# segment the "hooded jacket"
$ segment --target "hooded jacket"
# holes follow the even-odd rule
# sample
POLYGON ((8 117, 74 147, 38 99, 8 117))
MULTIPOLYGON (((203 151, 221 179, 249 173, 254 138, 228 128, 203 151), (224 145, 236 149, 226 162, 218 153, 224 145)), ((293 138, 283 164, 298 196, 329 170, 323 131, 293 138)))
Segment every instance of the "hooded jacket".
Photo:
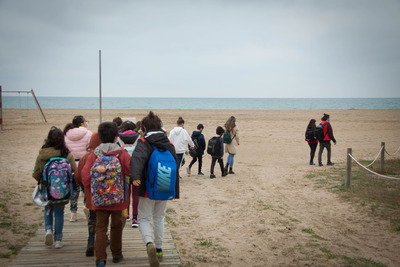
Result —
MULTIPOLYGON (((119 158, 123 175, 128 177, 130 174, 130 167, 129 163, 130 161, 130 157, 128 153, 124 150, 116 143, 102 143, 96 148, 102 151, 104 155, 111 155, 115 156, 119 154, 118 158, 119 158)), ((91 192, 91 180, 90 171, 96 159, 96 156, 92 151, 87 158, 86 162, 81 171, 82 183, 84 185, 85 197, 87 192, 91 192)), ((129 207, 130 199, 128 196, 122 204, 110 206, 98 207, 92 206, 92 203, 90 203, 92 210, 123 210, 129 207)), ((130 194, 130 188, 126 183, 127 189, 127 196, 131 195, 130 194)), ((86 200, 86 202, 91 202, 91 194, 86 200)))
POLYGON ((124 143, 125 144, 133 144, 140 135, 138 132, 129 130, 131 131, 127 131, 120 133, 119 132, 119 137, 124 143))
MULTIPOLYGON (((43 148, 39 150, 39 153, 37 157, 32 175, 35 180, 39 182, 39 181, 42 177, 42 174, 44 166, 50 158, 57 157, 61 157, 61 150, 56 149, 53 147, 49 147, 47 148, 43 148)), ((71 153, 70 152, 67 156, 67 160, 68 160, 71 166, 72 171, 73 173, 76 169, 76 165, 75 160, 71 153)), ((54 204, 52 205, 54 206, 63 206, 67 204, 69 202, 64 202, 66 203, 54 204)))
MULTIPOLYGON (((81 172, 86 162, 89 155, 94 152, 95 149, 102 143, 99 137, 98 132, 94 132, 91 137, 89 144, 89 152, 86 153, 79 161, 79 163, 76 170, 74 174, 75 180, 77 184, 82 185, 82 179, 81 172)), ((85 200, 90 200, 91 198, 91 191, 89 190, 84 190, 85 198, 85 200)), ((91 201, 85 201, 86 207, 87 208, 91 210, 93 209, 91 203, 91 201)))
POLYGON ((175 147, 176 154, 180 154, 185 153, 186 149, 186 140, 190 146, 190 147, 194 147, 194 144, 192 140, 187 132, 183 127, 179 126, 176 126, 170 133, 168 138, 172 143, 175 147))
POLYGON ((78 160, 86 154, 89 143, 92 133, 91 131, 84 127, 78 127, 80 128, 75 128, 68 130, 68 131, 65 135, 65 143, 67 147, 70 151, 76 160, 78 160))
POLYGON ((206 145, 204 136, 201 131, 193 131, 192 134, 192 138, 191 136, 192 140, 198 139, 197 140, 197 142, 199 146, 201 149, 201 154, 199 155, 203 155, 204 153, 205 148, 206 150, 206 145))
POLYGON ((323 141, 328 141, 332 140, 335 144, 336 142, 336 140, 333 135, 333 130, 329 122, 327 121, 321 121, 320 125, 324 126, 323 127, 324 133, 324 137, 323 141), (326 123, 326 127, 324 127, 325 125, 326 123))
MULTIPOLYGON (((134 152, 133 152, 130 164, 131 168, 131 173, 130 180, 131 184, 134 180, 140 180, 140 183, 138 191, 138 195, 142 197, 148 197, 145 184, 146 182, 148 162, 150 156, 154 149, 153 149, 152 145, 161 148, 166 149, 171 152, 174 157, 178 167, 178 161, 175 150, 174 146, 170 142, 164 131, 160 130, 153 130, 145 133, 144 137, 140 138, 138 141, 134 152)), ((177 171, 176 177, 175 198, 179 199, 179 175, 177 171)))

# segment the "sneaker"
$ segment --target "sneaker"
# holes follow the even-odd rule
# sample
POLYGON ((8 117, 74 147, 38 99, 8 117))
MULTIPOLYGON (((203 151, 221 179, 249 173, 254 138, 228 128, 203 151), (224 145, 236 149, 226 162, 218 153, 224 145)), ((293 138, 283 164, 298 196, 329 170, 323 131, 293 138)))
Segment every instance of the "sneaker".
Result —
POLYGON ((45 241, 45 245, 47 246, 51 246, 53 243, 53 234, 51 230, 47 230, 46 232, 45 241))
POLYGON ((222 172, 222 177, 227 176, 229 174, 225 172, 223 174, 222 172))
POLYGON ((160 252, 156 252, 157 257, 159 262, 162 262, 163 260, 163 252, 162 251, 160 252))
POLYGON ((199 175, 197 176, 203 176, 205 175, 201 172, 197 174, 199 175))
POLYGON ((130 219, 129 215, 127 218, 126 216, 126 221, 129 221, 130 219))
POLYGON ((137 220, 135 219, 133 219, 132 222, 132 228, 138 228, 139 225, 137 220))
POLYGON ((189 166, 188 166, 186 169, 188 175, 190 178, 191 170, 189 166))
POLYGON ((122 253, 119 257, 113 257, 113 258, 112 262, 114 263, 118 263, 122 261, 124 257, 123 257, 122 253))
POLYGON ((310 163, 308 164, 310 165, 314 165, 316 164, 312 162, 310 163))
POLYGON ((331 162, 328 162, 327 165, 329 166, 333 166, 335 164, 331 162))
POLYGON ((55 240, 55 249, 61 249, 63 246, 63 244, 61 240, 57 240, 56 242, 55 240))
POLYGON ((216 177, 213 173, 212 175, 211 173, 210 178, 216 178, 216 177))
POLYGON ((77 213, 71 213, 70 222, 76 222, 77 220, 77 213))
POLYGON ((106 262, 104 261, 102 261, 95 266, 97 267, 102 267, 106 266, 106 262))
POLYGON ((153 244, 154 243, 149 243, 147 246, 147 252, 150 265, 150 267, 159 267, 159 262, 156 253, 156 249, 153 244))
POLYGON ((320 166, 320 167, 324 165, 321 163, 320 162, 318 166, 320 166))

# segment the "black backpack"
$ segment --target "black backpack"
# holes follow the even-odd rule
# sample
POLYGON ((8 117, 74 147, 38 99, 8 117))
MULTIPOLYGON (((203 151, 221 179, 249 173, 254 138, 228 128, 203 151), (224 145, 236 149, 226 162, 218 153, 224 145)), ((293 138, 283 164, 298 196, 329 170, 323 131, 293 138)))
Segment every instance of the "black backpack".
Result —
POLYGON ((220 156, 220 137, 216 137, 216 136, 209 139, 207 147, 207 153, 211 155, 212 156, 220 156))
POLYGON ((194 139, 192 140, 195 146, 195 149, 193 149, 189 148, 189 155, 193 157, 196 157, 201 155, 201 149, 198 143, 198 140, 196 139, 194 139))
POLYGON ((317 140, 322 141, 323 141, 326 135, 324 133, 324 127, 326 124, 326 123, 323 125, 318 125, 314 131, 314 135, 317 140))
POLYGON ((315 141, 316 139, 315 134, 315 130, 308 128, 310 129, 307 129, 305 134, 306 138, 309 142, 315 141))

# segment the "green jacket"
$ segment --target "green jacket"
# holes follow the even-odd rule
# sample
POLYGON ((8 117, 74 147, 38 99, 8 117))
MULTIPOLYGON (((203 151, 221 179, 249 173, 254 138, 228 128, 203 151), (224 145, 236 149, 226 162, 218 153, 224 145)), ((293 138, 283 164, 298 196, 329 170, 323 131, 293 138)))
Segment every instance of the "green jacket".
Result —
MULTIPOLYGON (((55 157, 61 157, 61 151, 56 149, 52 147, 47 147, 49 148, 40 149, 35 164, 32 176, 38 182, 41 178, 42 173, 44 166, 50 158, 55 157)), ((71 153, 69 153, 67 157, 67 159, 71 165, 71 166, 73 173, 76 169, 76 165, 75 160, 71 153)))

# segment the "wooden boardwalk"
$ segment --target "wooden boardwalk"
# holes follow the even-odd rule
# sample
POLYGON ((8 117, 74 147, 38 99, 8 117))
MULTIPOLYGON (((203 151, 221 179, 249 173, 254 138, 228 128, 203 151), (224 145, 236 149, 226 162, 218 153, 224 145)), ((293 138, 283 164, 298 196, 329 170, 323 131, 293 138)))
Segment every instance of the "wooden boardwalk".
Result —
MULTIPOLYGON (((8 267, 37 266, 47 266, 56 267, 60 266, 67 267, 67 266, 78 267, 95 266, 95 257, 86 257, 85 253, 87 244, 88 233, 87 222, 81 206, 82 201, 79 201, 78 222, 69 222, 70 214, 69 205, 65 206, 65 211, 63 235, 63 248, 59 249, 54 249, 54 245, 50 247, 45 246, 44 241, 45 233, 44 226, 40 227, 36 234, 20 252, 8 267)), ((131 223, 127 221, 123 233, 123 250, 124 260, 119 263, 113 263, 110 249, 107 247, 107 266, 132 266, 136 267, 149 266, 146 249, 138 228, 131 228, 131 223)), ((178 255, 169 229, 167 223, 165 225, 163 248, 164 259, 159 266, 176 266, 180 265, 180 259, 178 255)))

